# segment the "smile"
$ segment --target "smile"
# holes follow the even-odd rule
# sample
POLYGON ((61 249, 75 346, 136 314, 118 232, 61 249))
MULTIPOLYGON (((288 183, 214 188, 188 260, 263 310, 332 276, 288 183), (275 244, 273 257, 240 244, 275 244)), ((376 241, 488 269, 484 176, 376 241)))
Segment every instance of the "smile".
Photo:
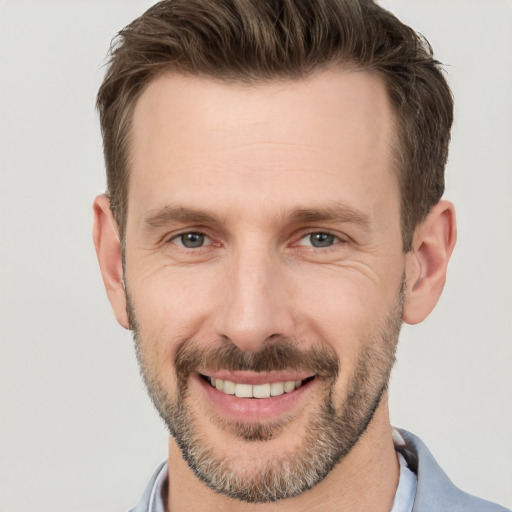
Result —
POLYGON ((192 381, 198 384, 200 388, 191 388, 201 390, 205 394, 206 402, 215 416, 237 422, 246 423, 268 421, 274 421, 302 408, 308 406, 308 400, 304 398, 311 395, 321 382, 315 374, 299 373, 295 371, 285 371, 267 374, 250 371, 240 371, 234 372, 223 370, 218 370, 213 375, 199 372, 193 376, 192 381))
POLYGON ((313 377, 303 380, 289 381, 266 383, 254 385, 243 383, 237 383, 229 380, 225 380, 218 378, 206 377, 212 387, 225 394, 230 395, 234 395, 239 398, 254 398, 261 399, 278 396, 291 392, 298 388, 313 377))

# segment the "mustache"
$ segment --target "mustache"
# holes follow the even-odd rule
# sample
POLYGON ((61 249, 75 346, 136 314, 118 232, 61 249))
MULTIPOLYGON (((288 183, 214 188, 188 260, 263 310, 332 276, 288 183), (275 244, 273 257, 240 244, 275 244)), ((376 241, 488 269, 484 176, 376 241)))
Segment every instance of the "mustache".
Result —
POLYGON ((192 339, 187 339, 178 347, 175 357, 175 368, 179 380, 186 380, 191 373, 208 370, 216 371, 220 370, 264 372, 291 370, 314 374, 325 379, 336 379, 340 369, 340 361, 333 348, 326 344, 318 344, 305 349, 298 349, 299 343, 289 339, 282 338, 265 343, 259 351, 247 352, 242 350, 228 339, 208 346, 200 345, 192 339))

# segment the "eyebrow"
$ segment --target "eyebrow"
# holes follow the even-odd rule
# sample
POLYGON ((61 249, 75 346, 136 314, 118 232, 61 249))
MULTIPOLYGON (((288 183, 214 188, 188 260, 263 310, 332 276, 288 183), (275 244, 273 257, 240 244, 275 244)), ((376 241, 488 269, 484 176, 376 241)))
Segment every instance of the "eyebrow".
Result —
MULTIPOLYGON (((300 208, 294 209, 290 212, 284 212, 281 217, 291 224, 296 224, 326 222, 335 222, 355 224, 367 229, 371 226, 372 223, 368 215, 345 204, 339 203, 335 203, 334 205, 317 208, 300 208)), ((184 207, 176 207, 170 205, 151 211, 144 217, 144 223, 147 227, 155 229, 161 228, 173 223, 187 223, 212 225, 221 223, 222 219, 215 215, 203 210, 184 207)))
POLYGON ((336 203, 335 205, 321 208, 302 208, 294 210, 290 216, 290 223, 301 223, 334 222, 357 224, 364 228, 369 228, 372 223, 368 215, 347 205, 340 203, 336 203))
POLYGON ((164 227, 172 223, 185 223, 208 224, 218 223, 218 218, 211 214, 205 211, 182 207, 164 206, 166 207, 151 211, 144 217, 144 223, 151 228, 159 228, 164 227))

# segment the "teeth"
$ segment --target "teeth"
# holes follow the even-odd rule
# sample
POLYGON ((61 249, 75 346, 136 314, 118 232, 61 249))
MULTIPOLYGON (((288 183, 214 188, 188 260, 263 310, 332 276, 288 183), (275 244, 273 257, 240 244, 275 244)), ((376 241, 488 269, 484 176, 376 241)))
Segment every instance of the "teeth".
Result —
POLYGON ((227 381, 224 381, 223 388, 222 390, 225 394, 234 395, 236 391, 236 386, 234 382, 229 381, 225 380, 227 381))
POLYGON ((246 398, 250 398, 254 395, 253 394, 252 386, 248 384, 236 384, 235 387, 235 394, 237 397, 246 398))
POLYGON ((260 385, 256 385, 252 386, 252 393, 254 398, 266 398, 270 397, 271 391, 271 385, 269 384, 264 384, 260 385))
POLYGON ((271 396, 279 396, 285 393, 291 392, 302 384, 302 380, 260 384, 258 385, 242 384, 216 378, 210 378, 211 385, 223 393, 236 396, 242 398, 267 398, 271 396))
POLYGON ((275 382, 277 383, 272 383, 270 386, 270 392, 271 396, 278 396, 283 394, 284 392, 284 383, 282 382, 275 382))
POLYGON ((295 388, 295 381, 288 381, 284 383, 284 392, 290 392, 294 390, 295 388))

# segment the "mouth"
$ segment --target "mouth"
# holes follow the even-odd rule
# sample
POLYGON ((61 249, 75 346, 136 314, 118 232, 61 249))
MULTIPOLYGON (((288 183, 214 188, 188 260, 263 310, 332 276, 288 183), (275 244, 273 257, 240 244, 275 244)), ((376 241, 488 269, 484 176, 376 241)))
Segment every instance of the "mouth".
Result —
POLYGON ((197 372, 191 380, 198 385, 197 389, 202 391, 208 405, 215 417, 242 423, 258 423, 264 421, 276 421, 284 418, 308 405, 309 401, 305 397, 312 397, 311 393, 317 388, 320 381, 316 374, 309 375, 305 374, 300 375, 295 372, 264 373, 252 372, 230 372, 220 370, 209 375, 197 372))
POLYGON ((292 392, 301 387, 307 384, 315 378, 315 375, 303 379, 295 380, 289 380, 270 382, 266 382, 255 384, 244 382, 237 382, 230 380, 213 377, 201 374, 200 377, 218 391, 226 395, 233 395, 238 398, 261 399, 266 399, 272 397, 277 397, 292 392))

